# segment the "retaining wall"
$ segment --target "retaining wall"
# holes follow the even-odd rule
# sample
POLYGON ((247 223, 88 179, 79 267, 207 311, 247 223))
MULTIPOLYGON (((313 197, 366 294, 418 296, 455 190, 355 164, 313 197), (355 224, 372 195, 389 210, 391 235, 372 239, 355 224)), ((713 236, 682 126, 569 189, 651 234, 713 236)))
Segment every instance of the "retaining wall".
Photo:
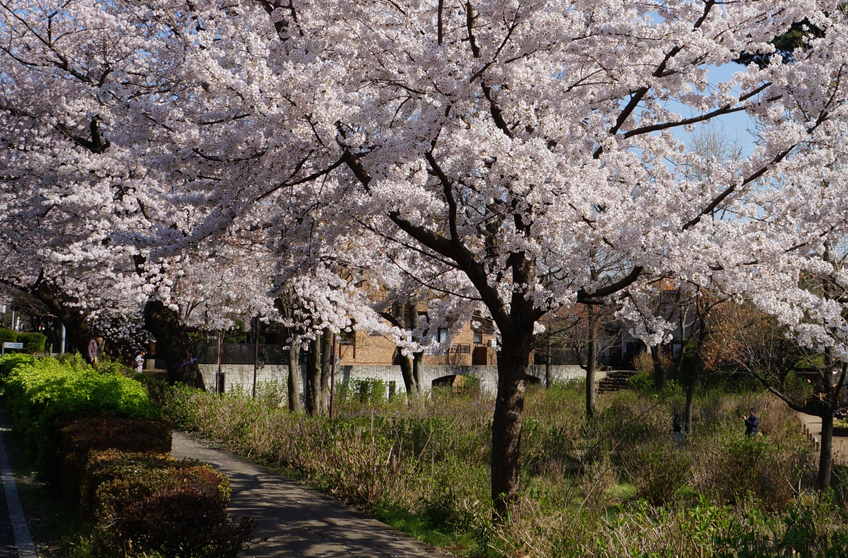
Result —
MULTIPOLYGON (((454 375, 473 376, 479 379, 482 388, 485 392, 493 394, 497 391, 497 365, 422 365, 420 369, 424 391, 429 391, 434 380, 446 376, 454 375)), ((336 382, 348 382, 365 379, 375 379, 385 381, 388 387, 392 381, 395 385, 395 393, 402 393, 405 389, 399 365, 343 365, 336 368, 336 382)), ((254 368, 252 364, 238 365, 221 365, 224 376, 224 391, 241 389, 247 392, 252 392, 254 377, 254 368)), ((269 383, 276 383, 282 386, 287 385, 288 365, 265 365, 256 370, 256 384, 269 383)), ((551 370, 553 382, 561 382, 585 377, 585 371, 577 365, 552 365, 551 370)), ((199 364, 207 390, 215 391, 215 379, 218 368, 216 364, 199 364)), ((545 372, 545 365, 531 365, 529 373, 544 382, 545 372)), ((603 378, 607 373, 597 371, 597 379, 603 378)), ((302 372, 301 387, 305 379, 302 372)))

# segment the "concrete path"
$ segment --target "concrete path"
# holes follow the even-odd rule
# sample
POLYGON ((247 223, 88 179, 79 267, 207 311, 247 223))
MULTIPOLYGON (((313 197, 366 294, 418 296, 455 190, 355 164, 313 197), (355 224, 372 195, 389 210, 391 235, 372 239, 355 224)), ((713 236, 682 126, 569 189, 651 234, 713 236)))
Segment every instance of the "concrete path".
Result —
POLYGON ((211 447, 180 432, 174 432, 171 455, 178 458, 192 458, 208 463, 231 479, 232 493, 229 509, 232 515, 253 517, 258 523, 253 535, 257 538, 245 557, 263 557, 391 558, 419 558, 448 555, 337 502, 316 491, 274 473, 270 470, 211 447))
MULTIPOLYGON (((29 529, 18 496, 13 473, 9 463, 2 437, 0 434, 0 558, 36 558, 36 554, 29 529)), ((8 433, 8 428, 0 423, 0 431, 8 433)))
MULTIPOLYGON (((833 436, 833 454, 834 462, 839 463, 848 464, 848 438, 845 437, 833 436)), ((811 436, 816 438, 820 441, 822 423, 821 418, 803 413, 796 413, 799 419, 809 432, 811 436)))

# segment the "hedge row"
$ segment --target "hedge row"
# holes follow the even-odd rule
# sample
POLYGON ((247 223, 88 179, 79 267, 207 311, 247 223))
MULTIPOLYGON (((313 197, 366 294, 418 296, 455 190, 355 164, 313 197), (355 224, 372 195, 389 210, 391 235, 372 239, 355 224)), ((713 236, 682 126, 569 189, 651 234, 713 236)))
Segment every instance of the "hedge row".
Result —
POLYGON ((6 356, 3 361, 17 359, 17 364, 4 380, 7 398, 7 407, 16 430, 22 437, 28 449, 32 451, 42 465, 56 442, 57 430, 49 428, 49 422, 54 418, 75 413, 110 414, 131 418, 158 418, 158 414, 150 404, 146 391, 140 383, 120 374, 101 374, 76 355, 61 362, 52 358, 22 360, 21 357, 6 356))
POLYGON ((45 351, 46 335, 36 332, 19 332, 5 328, 0 328, 0 342, 19 342, 24 344, 23 351, 30 354, 37 353, 42 353, 45 351))
MULTIPOLYGON (((6 379, 7 403, 16 431, 20 433, 29 450, 39 458, 43 475, 68 509, 78 513, 88 535, 87 541, 91 557, 156 556, 179 558, 235 558, 249 541, 254 522, 248 518, 229 520, 226 513, 230 492, 229 480, 207 465, 191 460, 178 460, 167 455, 171 445, 171 427, 156 416, 140 383, 122 375, 97 373, 78 358, 62 363, 52 359, 30 360, 16 358, 14 367, 6 379)), ((10 364, 5 358, 0 361, 0 369, 10 364)))

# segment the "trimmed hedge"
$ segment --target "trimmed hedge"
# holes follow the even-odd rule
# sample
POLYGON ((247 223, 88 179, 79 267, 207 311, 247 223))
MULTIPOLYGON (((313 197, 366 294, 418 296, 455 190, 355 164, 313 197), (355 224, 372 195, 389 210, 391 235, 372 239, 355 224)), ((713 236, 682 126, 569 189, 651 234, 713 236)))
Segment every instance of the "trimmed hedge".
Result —
POLYGON ((31 354, 36 353, 44 353, 45 349, 46 339, 46 335, 36 332, 18 332, 17 341, 24 344, 23 352, 31 354))
POLYGON ((172 558, 236 558, 247 545, 255 523, 249 518, 229 520, 226 512, 230 491, 229 480, 210 467, 193 461, 177 460, 163 454, 170 451, 171 433, 169 424, 159 419, 142 384, 121 374, 94 370, 77 356, 58 361, 52 358, 38 359, 16 354, 0 361, 0 371, 10 370, 5 380, 8 410, 29 451, 39 458, 42 473, 62 494, 68 508, 79 511, 86 526, 86 538, 92 545, 92 557, 136 557, 156 555, 172 558))
POLYGON ((25 444, 40 460, 44 460, 52 439, 47 426, 51 418, 83 411, 93 413, 112 413, 123 417, 157 418, 158 414, 150 405, 146 390, 139 382, 118 374, 102 374, 92 368, 77 355, 61 363, 53 358, 46 358, 18 364, 5 380, 8 408, 16 430, 21 434, 25 444))
POLYGON ((73 415, 60 417, 52 420, 48 428, 50 432, 56 433, 56 445, 48 450, 48 469, 46 475, 53 485, 60 489, 68 509, 78 509, 80 505, 80 492, 83 474, 92 451, 114 450, 131 453, 141 453, 164 454, 169 452, 171 447, 171 427, 163 421, 139 418, 131 419, 108 415, 81 416, 73 415))
POLYGON ((36 332, 19 332, 5 328, 0 328, 0 342, 8 341, 9 342, 20 342, 24 344, 23 351, 28 354, 39 353, 43 353, 45 349, 46 339, 46 335, 36 332))
POLYGON ((11 329, 5 328, 0 328, 0 342, 13 342, 17 341, 17 332, 11 329))
POLYGON ((229 480, 209 466, 188 460, 178 460, 161 455, 129 454, 111 450, 93 454, 88 464, 83 485, 84 516, 94 522, 94 547, 99 556, 131 556, 153 552, 174 558, 235 558, 246 546, 254 526, 253 519, 228 520, 226 513, 230 492, 229 480))

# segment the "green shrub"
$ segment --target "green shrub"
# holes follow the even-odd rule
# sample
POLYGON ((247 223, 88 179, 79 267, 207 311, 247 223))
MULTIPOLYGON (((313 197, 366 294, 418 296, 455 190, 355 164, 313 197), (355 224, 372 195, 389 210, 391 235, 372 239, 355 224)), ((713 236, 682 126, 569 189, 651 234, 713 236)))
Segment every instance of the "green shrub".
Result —
POLYGON ((781 447, 769 436, 748 436, 736 435, 717 440, 712 440, 709 446, 702 451, 702 459, 698 466, 703 468, 705 479, 701 488, 710 492, 721 501, 733 504, 742 504, 754 499, 762 502, 767 508, 774 509, 782 507, 793 499, 792 487, 798 485, 799 481, 810 470, 804 466, 809 457, 803 452, 796 452, 790 447, 781 447))
POLYGON ((113 413, 120 416, 156 418, 157 412, 150 406, 146 391, 140 383, 121 375, 101 374, 87 365, 80 357, 76 357, 63 363, 51 358, 41 359, 17 366, 6 379, 8 408, 16 431, 20 433, 28 450, 42 460, 46 457, 45 452, 51 441, 48 423, 53 417, 84 411, 95 413, 113 413))
POLYGON ((382 402, 386 397, 388 384, 382 380, 369 378, 354 381, 354 390, 358 397, 360 403, 382 402))
POLYGON ((98 357, 98 361, 96 365, 96 370, 102 374, 115 374, 127 376, 127 377, 134 378, 139 375, 136 370, 129 367, 117 360, 113 360, 108 357, 98 357))
POLYGON ((112 450, 93 454, 86 469, 83 491, 86 504, 85 516, 94 520, 93 537, 96 555, 105 557, 118 556, 138 556, 144 553, 159 553, 170 558, 235 558, 247 546, 254 523, 250 518, 228 520, 226 510, 230 491, 228 479, 207 465, 161 456, 122 453, 112 450))
POLYGON ((11 329, 5 328, 0 328, 0 342, 17 342, 17 332, 11 329))
POLYGON ((24 344, 23 351, 29 354, 40 353, 44 353, 45 349, 46 337, 45 335, 37 332, 19 332, 17 336, 17 341, 24 344))
POLYGON ((52 420, 49 430, 57 433, 58 441, 55 448, 48 448, 48 470, 46 474, 49 480, 59 487, 69 508, 75 510, 79 505, 82 476, 91 451, 102 451, 110 449, 131 453, 168 453, 171 447, 171 428, 166 422, 140 418, 128 419, 111 415, 80 416, 74 415, 66 415, 52 420))
POLYGON ((805 504, 799 503, 783 514, 779 521, 769 518, 764 518, 751 510, 741 521, 732 521, 726 528, 715 532, 720 535, 715 538, 717 549, 715 556, 721 558, 752 557, 750 558, 791 556, 806 557, 834 558, 848 555, 848 531, 845 526, 845 511, 826 499, 822 499, 805 504))
MULTIPOLYGON (((634 375, 630 377, 627 381, 628 386, 633 390, 644 393, 650 393, 656 391, 655 377, 653 371, 648 371, 640 370, 634 375)), ((647 353, 639 353, 643 355, 647 353)))
POLYGON ((443 479, 439 479, 434 488, 432 494, 422 500, 422 515, 433 526, 446 528, 450 531, 465 532, 478 527, 485 523, 485 520, 491 517, 491 510, 489 504, 476 500, 470 501, 455 492, 451 484, 443 479))
POLYGON ((625 452, 623 459, 627 474, 637 489, 638 496, 644 498, 652 505, 656 506, 663 505, 672 501, 676 493, 687 480, 691 465, 691 459, 688 454, 676 449, 673 444, 666 442, 657 442, 644 446, 636 446, 625 452))
POLYGON ((34 362, 35 358, 30 355, 22 353, 11 353, 0 358, 0 381, 4 381, 13 370, 20 365, 31 364, 34 362))

